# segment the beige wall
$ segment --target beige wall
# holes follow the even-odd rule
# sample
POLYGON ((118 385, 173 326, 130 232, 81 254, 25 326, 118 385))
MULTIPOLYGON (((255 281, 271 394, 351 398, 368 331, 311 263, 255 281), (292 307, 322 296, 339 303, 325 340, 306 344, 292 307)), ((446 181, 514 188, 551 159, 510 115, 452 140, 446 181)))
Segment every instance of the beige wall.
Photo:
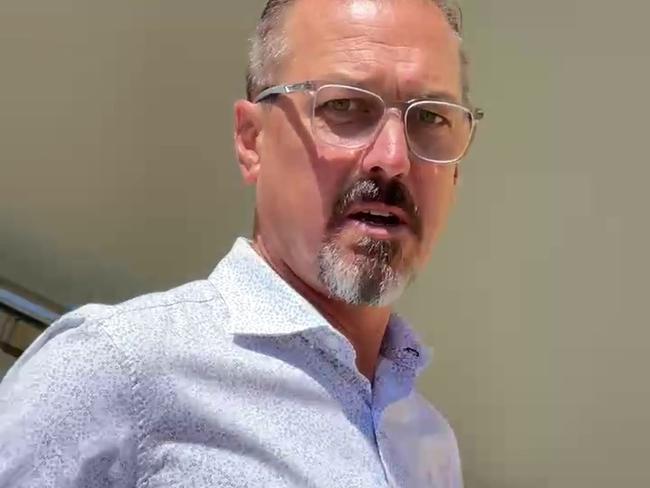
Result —
MULTIPOLYGON (((423 381, 423 391, 451 418, 459 436, 469 488, 590 488, 650 485, 647 440, 650 436, 650 333, 646 307, 649 237, 647 212, 650 171, 647 155, 648 19, 650 4, 640 1, 598 2, 583 0, 464 0, 468 46, 474 57, 474 97, 488 112, 472 156, 465 162, 458 206, 429 271, 422 275, 401 306, 436 349, 436 362, 423 381)), ((246 37, 263 2, 203 1, 1 0, 0 13, 0 274, 64 304, 117 300, 205 275, 237 234, 248 232, 253 195, 240 184, 231 150, 230 111, 232 100, 241 94, 246 37)))

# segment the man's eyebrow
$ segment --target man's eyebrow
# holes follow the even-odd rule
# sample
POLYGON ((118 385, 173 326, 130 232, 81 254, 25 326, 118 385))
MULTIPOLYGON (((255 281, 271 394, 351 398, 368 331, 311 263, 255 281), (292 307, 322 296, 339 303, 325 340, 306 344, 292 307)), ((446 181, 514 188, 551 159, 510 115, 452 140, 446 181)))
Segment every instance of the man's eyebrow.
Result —
MULTIPOLYGON (((373 85, 374 78, 368 77, 357 77, 353 75, 342 72, 332 72, 319 78, 319 80, 326 82, 345 84, 368 89, 373 85)), ((409 99, 429 99, 447 102, 456 104, 460 104, 461 100, 457 96, 450 92, 443 90, 432 90, 409 97, 409 99)))
POLYGON ((345 84, 362 87, 361 86, 369 84, 371 80, 370 78, 357 77, 351 74, 347 74, 342 72, 333 72, 320 77, 319 76, 319 80, 335 83, 345 84))
POLYGON ((457 104, 461 103, 458 97, 449 92, 445 91, 431 91, 417 97, 418 98, 431 99, 441 101, 457 104))

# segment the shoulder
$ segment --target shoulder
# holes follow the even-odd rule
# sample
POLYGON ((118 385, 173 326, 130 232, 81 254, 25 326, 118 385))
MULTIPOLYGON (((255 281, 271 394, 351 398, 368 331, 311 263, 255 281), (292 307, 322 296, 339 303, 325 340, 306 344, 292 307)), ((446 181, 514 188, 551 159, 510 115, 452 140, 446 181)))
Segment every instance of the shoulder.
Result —
POLYGON ((82 318, 83 320, 102 323, 106 329, 117 331, 121 325, 126 324, 131 325, 152 320, 157 324, 172 324, 181 317, 185 319, 189 317, 200 318, 207 314, 222 316, 225 312, 224 302, 214 284, 207 280, 201 280, 188 283, 166 291, 145 294, 116 305, 87 305, 63 317, 63 321, 82 318))
POLYGON ((417 474, 421 480, 417 486, 443 486, 447 488, 462 488, 463 484, 460 458, 457 440, 454 432, 447 418, 425 398, 414 390, 405 401, 399 403, 398 411, 393 412, 393 422, 400 423, 402 436, 401 440, 403 451, 411 453, 411 459, 407 462, 412 464, 412 472, 417 474))
MULTIPOLYGON (((141 437, 140 420, 142 413, 137 397, 134 380, 124 354, 119 350, 97 321, 87 320, 81 313, 72 313, 62 319, 37 339, 10 370, 0 384, 0 483, 3 487, 9 480, 22 486, 57 486, 79 486, 66 477, 83 471, 94 475, 99 466, 95 459, 113 460, 119 468, 114 475, 120 479, 133 480, 135 471, 136 447, 141 437)), ((99 483, 95 486, 113 486, 99 483)))
POLYGON ((439 410, 427 399, 417 391, 414 391, 411 396, 410 400, 423 421, 432 427, 441 434, 451 437, 456 438, 450 423, 445 415, 439 410))
MULTIPOLYGON (((115 455, 117 464, 127 469, 135 469, 136 449, 146 434, 150 405, 159 399, 157 386, 166 380, 170 370, 184 368, 183 351, 196 351, 200 344, 220 342, 223 321, 227 319, 227 311, 213 285, 206 281, 187 284, 166 292, 145 295, 118 305, 87 305, 65 315, 47 329, 28 349, 10 370, 0 384, 0 439, 0 485, 17 470, 41 460, 41 467, 32 476, 55 476, 48 470, 63 458, 71 472, 82 468, 76 465, 91 454, 81 452, 90 447, 98 459, 115 455)), ((133 479, 132 470, 118 475, 123 479, 133 479)))
POLYGON ((196 281, 165 292, 144 295, 117 305, 86 305, 63 316, 49 327, 27 350, 8 372, 0 387, 0 403, 3 399, 2 394, 11 389, 15 395, 16 390, 37 389, 59 385, 88 384, 94 387, 109 388, 119 379, 132 385, 138 381, 139 362, 159 361, 164 354, 184 345, 191 347, 192 343, 204 341, 206 336, 217 337, 228 315, 227 310, 214 286, 209 281, 196 281))
POLYGON ((146 339, 160 338, 161 334, 178 334, 187 329, 198 329, 208 320, 217 327, 228 318, 227 309, 218 291, 208 279, 188 283, 168 291, 145 294, 116 305, 88 304, 66 314, 47 328, 18 361, 17 367, 28 361, 43 350, 71 339, 81 340, 89 334, 99 336, 127 354, 132 348, 143 346, 137 342, 146 339))
POLYGON ((384 413, 382 425, 385 434, 391 439, 392 451, 399 461, 397 464, 402 467, 401 472, 405 479, 410 480, 407 486, 438 486, 448 488, 462 488, 462 475, 457 442, 453 430, 444 415, 416 391, 412 391, 408 396, 388 406, 384 413))
POLYGON ((51 327, 50 336, 76 328, 98 328, 107 336, 117 349, 129 358, 142 357, 159 349, 184 344, 188 347, 205 340, 206 336, 216 337, 223 333, 223 325, 228 319, 228 310, 218 291, 212 283, 206 280, 202 280, 185 284, 171 290, 143 295, 117 305, 87 305, 65 316, 51 327))
POLYGON ((414 410, 418 412, 419 421, 422 431, 423 452, 428 453, 429 461, 430 477, 444 481, 441 485, 452 488, 462 488, 463 484, 461 463, 458 442, 454 430, 446 417, 426 399, 418 393, 414 392, 411 400, 414 406, 414 410))
POLYGON ((414 389, 406 398, 391 405, 388 410, 387 414, 389 421, 407 431, 412 429, 414 434, 419 438, 423 438, 433 440, 439 445, 449 447, 452 451, 457 449, 456 437, 450 423, 444 415, 423 396, 414 389))

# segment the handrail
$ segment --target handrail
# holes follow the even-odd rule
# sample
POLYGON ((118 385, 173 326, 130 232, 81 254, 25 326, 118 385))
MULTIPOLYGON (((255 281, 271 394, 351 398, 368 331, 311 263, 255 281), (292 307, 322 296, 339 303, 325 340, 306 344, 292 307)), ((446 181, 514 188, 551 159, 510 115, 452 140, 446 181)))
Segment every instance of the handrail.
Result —
POLYGON ((29 320, 37 323, 45 328, 56 320, 66 312, 65 308, 14 283, 4 278, 0 277, 0 308, 6 308, 29 320))
POLYGON ((23 324, 31 327, 38 331, 43 331, 66 311, 63 307, 28 290, 0 276, 0 320, 3 314, 7 316, 0 324, 0 350, 17 359, 23 352, 24 345, 18 346, 11 339, 13 327, 23 324), (11 328, 6 329, 7 325, 11 328))

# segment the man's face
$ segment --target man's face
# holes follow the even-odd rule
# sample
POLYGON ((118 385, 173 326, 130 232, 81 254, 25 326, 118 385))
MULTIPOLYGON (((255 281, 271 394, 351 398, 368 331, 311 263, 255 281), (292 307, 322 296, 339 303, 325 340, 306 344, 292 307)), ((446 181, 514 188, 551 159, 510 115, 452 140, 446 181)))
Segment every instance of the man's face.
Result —
MULTIPOLYGON (((414 275, 427 261, 436 238, 446 219, 453 198, 456 165, 440 165, 422 161, 408 151, 402 119, 390 114, 367 147, 352 150, 326 144, 314 132, 311 119, 312 95, 303 92, 278 97, 271 103, 259 108, 260 130, 255 149, 259 167, 256 173, 258 231, 272 260, 279 260, 299 278, 313 288, 348 303, 383 305, 395 299, 414 275)), ((373 91, 388 102, 412 100, 433 93, 443 93, 460 103, 461 97, 459 42, 441 11, 429 0, 398 0, 379 2, 368 0, 298 0, 285 20, 289 53, 277 76, 277 84, 316 80, 353 85, 373 91)))

